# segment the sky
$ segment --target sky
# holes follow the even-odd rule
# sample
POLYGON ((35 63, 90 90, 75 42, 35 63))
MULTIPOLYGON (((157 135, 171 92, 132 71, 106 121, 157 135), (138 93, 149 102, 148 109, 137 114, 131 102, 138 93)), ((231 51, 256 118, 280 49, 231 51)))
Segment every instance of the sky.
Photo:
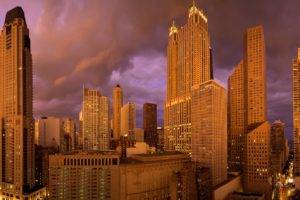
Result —
MULTIPOLYGON (((146 102, 158 103, 159 125, 163 123, 163 103, 165 98, 166 78, 166 50, 168 39, 168 29, 174 19, 178 27, 186 23, 192 0, 63 0, 59 1, 53 0, 0 0, 0 25, 4 22, 6 12, 16 6, 22 6, 24 10, 31 37, 34 75, 34 112, 36 117, 45 116, 68 116, 77 118, 82 102, 82 90, 83 86, 99 89, 102 95, 112 97, 112 87, 117 84, 121 84, 124 94, 124 102, 133 101, 137 104, 138 126, 142 126, 142 105, 146 102)), ((213 64, 215 78, 227 87, 227 79, 235 65, 243 58, 243 35, 247 27, 262 24, 265 32, 267 71, 267 78, 268 118, 271 122, 277 119, 282 120, 286 125, 286 133, 291 139, 292 119, 291 94, 291 68, 293 59, 300 44, 299 12, 300 0, 196 0, 197 6, 204 10, 208 17, 208 23, 213 51, 213 64)))

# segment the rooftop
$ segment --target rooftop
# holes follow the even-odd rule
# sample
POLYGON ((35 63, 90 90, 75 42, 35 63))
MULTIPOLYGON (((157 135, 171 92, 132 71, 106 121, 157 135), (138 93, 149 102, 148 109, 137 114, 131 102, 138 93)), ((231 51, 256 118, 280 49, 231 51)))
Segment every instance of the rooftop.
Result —
POLYGON ((23 19, 26 24, 26 22, 24 12, 22 8, 22 7, 17 6, 17 7, 14 8, 10 10, 6 13, 5 22, 5 24, 8 24, 13 22, 15 20, 13 19, 19 18, 23 19))

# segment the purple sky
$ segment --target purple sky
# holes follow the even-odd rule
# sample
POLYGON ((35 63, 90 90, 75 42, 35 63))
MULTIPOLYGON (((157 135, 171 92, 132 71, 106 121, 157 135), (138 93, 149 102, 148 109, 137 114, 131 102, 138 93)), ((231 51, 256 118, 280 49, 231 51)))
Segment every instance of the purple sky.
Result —
MULTIPOLYGON (((77 117, 81 104, 83 84, 90 87, 98 88, 102 94, 111 97, 112 86, 119 82, 122 86, 125 96, 125 102, 130 101, 136 102, 138 106, 138 125, 141 125, 141 110, 143 102, 150 102, 157 103, 159 107, 159 120, 161 125, 162 119, 163 102, 165 97, 166 49, 169 26, 173 18, 179 26, 185 23, 189 6, 192 2, 188 0, 94 0, 84 1, 28 0, 24 1, 0 0, 0 23, 3 24, 5 13, 10 9, 18 5, 23 7, 31 34, 34 71, 35 95, 34 108, 36 116, 68 116, 77 117)), ((217 79, 227 85, 227 79, 232 69, 242 59, 242 47, 243 33, 247 27, 259 24, 264 25, 267 51, 268 91, 268 114, 269 120, 280 119, 286 123, 288 135, 291 135, 291 68, 292 60, 300 43, 299 13, 300 1, 296 0, 197 0, 197 4, 207 13, 213 51, 214 74, 217 79)))

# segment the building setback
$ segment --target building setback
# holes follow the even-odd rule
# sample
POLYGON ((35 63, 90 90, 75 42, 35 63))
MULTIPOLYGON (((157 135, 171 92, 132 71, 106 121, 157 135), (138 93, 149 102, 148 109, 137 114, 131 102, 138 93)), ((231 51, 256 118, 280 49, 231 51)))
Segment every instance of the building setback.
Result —
POLYGON ((191 151, 191 87, 194 85, 204 83, 212 78, 211 52, 210 45, 210 37, 208 31, 208 25, 207 18, 203 11, 199 9, 193 4, 189 10, 187 23, 182 28, 177 28, 174 23, 169 30, 169 38, 167 50, 167 88, 166 101, 164 111, 164 123, 165 145, 165 150, 175 150, 190 153, 191 151))

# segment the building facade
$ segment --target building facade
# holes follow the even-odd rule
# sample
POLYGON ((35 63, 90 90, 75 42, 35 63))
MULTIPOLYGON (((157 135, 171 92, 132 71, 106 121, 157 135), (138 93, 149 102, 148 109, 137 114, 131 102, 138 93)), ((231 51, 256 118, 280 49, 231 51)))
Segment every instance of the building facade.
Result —
POLYGON ((264 32, 262 26, 256 26, 247 29, 244 38, 244 62, 243 66, 244 72, 244 100, 245 118, 244 116, 245 124, 245 148, 244 153, 245 159, 243 169, 244 176, 243 178, 244 188, 246 192, 252 192, 266 194, 268 197, 270 189, 270 151, 270 126, 267 121, 266 108, 266 77, 265 54, 265 49, 264 32))
POLYGON ((119 139, 121 135, 121 109, 123 105, 123 91, 120 85, 116 85, 113 89, 113 138, 115 139, 119 139))
POLYGON ((300 189, 300 48, 298 48, 298 51, 295 59, 294 60, 292 69, 293 83, 292 90, 293 98, 292 96, 293 108, 293 131, 294 151, 294 167, 295 183, 297 189, 300 189))
POLYGON ((192 87, 192 96, 191 94, 192 103, 191 108, 193 112, 191 116, 192 130, 192 139, 191 143, 192 151, 192 160, 198 162, 202 166, 211 168, 213 187, 221 183, 227 179, 227 92, 225 88, 214 81, 211 80, 192 87))
POLYGON ((122 136, 127 135, 131 138, 129 139, 133 139, 134 135, 134 130, 136 126, 136 110, 135 103, 131 102, 129 102, 123 106, 121 110, 121 134, 122 136))
POLYGON ((77 142, 76 131, 76 126, 74 120, 70 118, 63 118, 62 121, 63 130, 65 135, 65 142, 66 150, 69 151, 74 150, 77 142))
POLYGON ((32 65, 31 44, 29 34, 29 30, 26 23, 24 13, 21 7, 16 7, 7 12, 4 24, 0 34, 0 120, 1 131, 0 142, 1 146, 0 157, 0 197, 7 198, 6 196, 23 199, 23 194, 29 193, 33 187, 35 178, 34 169, 34 124, 32 102, 33 96, 32 73, 32 65))
POLYGON ((109 113, 108 98, 101 95, 99 91, 92 89, 84 88, 83 93, 82 117, 83 144, 83 150, 109 150, 109 113))
POLYGON ((62 154, 50 155, 49 160, 49 187, 50 199, 83 199, 87 200, 100 199, 119 199, 119 163, 120 165, 119 155, 112 152, 82 152, 78 153, 74 152, 69 154, 62 154))
POLYGON ((244 129, 245 124, 244 119, 244 82, 243 59, 234 69, 232 73, 228 79, 228 166, 230 171, 241 171, 242 167, 242 163, 243 159, 242 159, 244 147, 245 132, 244 129))
POLYGON ((167 90, 164 111, 165 150, 175 150, 183 152, 191 152, 191 87, 194 85, 204 83, 212 78, 212 68, 210 42, 210 37, 208 31, 208 25, 207 18, 203 11, 199 9, 193 4, 189 10, 187 23, 183 27, 177 28, 174 23, 169 30, 169 38, 167 50, 167 90))
POLYGON ((143 125, 145 141, 148 145, 153 147, 157 147, 158 142, 157 127, 157 105, 155 104, 149 103, 145 103, 143 106, 143 125))

